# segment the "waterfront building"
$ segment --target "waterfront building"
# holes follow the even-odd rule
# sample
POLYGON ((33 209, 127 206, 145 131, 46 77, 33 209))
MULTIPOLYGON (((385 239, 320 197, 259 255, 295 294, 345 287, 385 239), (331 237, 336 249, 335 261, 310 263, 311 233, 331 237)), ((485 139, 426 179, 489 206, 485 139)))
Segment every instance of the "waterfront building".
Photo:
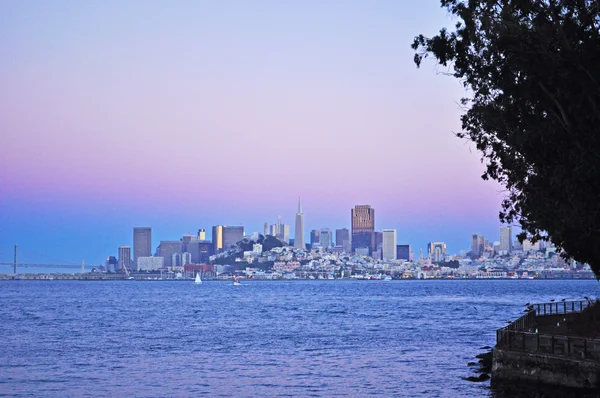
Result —
POLYGON ((223 247, 223 227, 222 225, 212 226, 212 235, 213 249, 214 253, 218 253, 223 247))
POLYGON ((443 242, 431 242, 427 244, 428 256, 432 262, 440 262, 445 260, 446 252, 446 244, 443 242))
POLYGON ((329 248, 329 247, 333 246, 332 231, 328 228, 322 228, 319 233, 319 242, 321 246, 325 249, 329 248))
POLYGON ((138 271, 158 271, 164 267, 164 258, 162 257, 150 256, 138 257, 138 271))
POLYGON ((175 253, 182 254, 183 241, 161 241, 158 250, 158 256, 164 258, 164 267, 169 267, 173 266, 172 262, 173 254, 175 253))
POLYGON ((383 232, 383 245, 382 256, 384 261, 394 261, 397 259, 396 242, 396 229, 384 229, 383 232))
POLYGON ((506 227, 500 227, 500 239, 499 252, 502 254, 510 254, 512 251, 512 229, 511 225, 506 227))
POLYGON ((396 258, 408 261, 412 261, 414 260, 413 251, 411 245, 396 245, 396 258))
POLYGON ((205 229, 199 229, 197 239, 202 241, 206 240, 206 233, 205 229))
POLYGON ((126 268, 126 269, 131 271, 132 270, 131 255, 131 247, 129 246, 120 246, 118 250, 118 259, 119 269, 123 269, 126 268))
POLYGON ((314 247, 315 245, 320 243, 320 241, 319 237, 320 231, 318 230, 311 230, 310 235, 310 241, 311 247, 314 247))
POLYGON ((351 209, 351 226, 352 230, 351 243, 352 252, 357 252, 356 248, 368 248, 369 255, 371 254, 374 248, 375 210, 369 205, 358 205, 351 209))
POLYGON ((244 235, 244 226, 223 226, 222 231, 223 241, 222 239, 223 244, 223 248, 228 249, 232 246, 235 246, 238 242, 242 240, 244 235))
POLYGON ((138 264, 137 263, 138 258, 142 256, 146 257, 151 256, 151 227, 134 227, 133 232, 133 254, 133 258, 134 264, 138 264))
POLYGON ((298 208, 295 220, 295 225, 294 246, 295 248, 304 249, 306 248, 305 244, 304 233, 304 216, 302 210, 301 202, 299 197, 298 202, 298 208))

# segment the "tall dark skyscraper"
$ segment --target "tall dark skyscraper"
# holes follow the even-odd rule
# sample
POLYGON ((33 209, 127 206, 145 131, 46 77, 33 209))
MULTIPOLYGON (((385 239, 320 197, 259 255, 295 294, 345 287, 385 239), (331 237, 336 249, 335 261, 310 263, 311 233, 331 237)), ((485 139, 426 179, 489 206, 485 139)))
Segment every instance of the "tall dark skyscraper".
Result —
POLYGON ((137 266, 137 261, 138 257, 147 257, 151 256, 151 227, 134 227, 133 233, 133 237, 134 265, 137 266))
POLYGON ((222 230, 223 238, 223 248, 228 249, 232 246, 236 244, 237 242, 242 240, 244 235, 244 226, 223 226, 222 230))
POLYGON ((349 253, 352 251, 351 248, 350 230, 346 228, 341 228, 343 229, 337 229, 336 232, 336 244, 337 246, 341 246, 343 250, 345 253, 349 253))
POLYGON ((383 233, 381 232, 374 232, 374 250, 381 250, 383 246, 383 233))
POLYGON ((374 240, 375 218, 374 209, 369 205, 358 205, 353 209, 351 209, 352 242, 352 251, 355 252, 356 248, 362 248, 367 247, 369 250, 369 254, 372 254, 375 244, 374 240))

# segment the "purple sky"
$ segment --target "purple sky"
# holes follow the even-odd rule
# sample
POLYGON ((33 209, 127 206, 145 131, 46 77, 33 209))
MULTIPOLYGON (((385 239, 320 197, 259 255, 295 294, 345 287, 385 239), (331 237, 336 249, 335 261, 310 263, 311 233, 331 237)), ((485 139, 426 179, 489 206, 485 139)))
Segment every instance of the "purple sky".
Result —
POLYGON ((245 224, 247 232, 262 231, 263 222, 275 222, 278 215, 292 225, 298 196, 303 198, 306 229, 350 227, 350 207, 368 203, 376 209, 376 229, 397 228, 399 243, 412 243, 416 254, 430 240, 446 241, 452 253, 469 247, 472 232, 498 241, 498 213, 502 189, 495 183, 480 180, 483 169, 474 145, 452 136, 460 128, 458 99, 466 94, 460 83, 429 62, 416 70, 410 45, 416 33, 433 34, 441 27, 454 25, 437 0, 412 2, 322 1, 287 2, 273 1, 177 2, 175 7, 164 2, 106 1, 66 2, 0 2, 0 227, 0 262, 12 260, 12 244, 20 244, 24 261, 101 263, 107 255, 116 255, 118 245, 132 245, 132 226, 153 226, 153 244, 217 224, 245 224))

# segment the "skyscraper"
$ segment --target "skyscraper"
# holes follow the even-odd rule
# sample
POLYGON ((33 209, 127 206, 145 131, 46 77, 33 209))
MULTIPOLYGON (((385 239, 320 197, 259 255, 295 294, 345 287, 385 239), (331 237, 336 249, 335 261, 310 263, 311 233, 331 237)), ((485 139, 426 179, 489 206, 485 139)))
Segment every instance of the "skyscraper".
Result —
POLYGON ((219 225, 212 227, 212 240, 214 247, 214 253, 218 253, 219 250, 223 248, 223 226, 219 225))
POLYGON ((347 228, 343 228, 341 229, 337 229, 336 232, 336 245, 338 246, 342 246, 344 252, 349 253, 351 252, 350 242, 351 244, 350 236, 350 232, 347 228))
POLYGON ((502 254, 510 254, 512 251, 512 228, 513 227, 510 226, 506 227, 501 227, 500 230, 500 245, 499 249, 502 254))
POLYGON ((374 209, 372 209, 370 205, 358 205, 353 209, 351 209, 352 245, 352 251, 355 252, 357 248, 368 248, 370 255, 374 249, 374 236, 375 220, 374 209))
POLYGON ((265 222, 264 225, 264 231, 263 236, 265 236, 265 238, 268 234, 269 236, 269 226, 267 222, 265 222))
POLYGON ((397 256, 396 247, 396 229, 384 229, 383 232, 383 261, 392 261, 396 260, 397 256))
POLYGON ((137 261, 138 257, 147 257, 151 256, 151 227, 134 227, 133 232, 133 238, 134 264, 137 265, 137 261))
POLYGON ((401 259, 409 261, 413 261, 413 254, 412 247, 409 245, 397 245, 396 247, 397 255, 397 259, 401 259))
POLYGON ((315 244, 319 244, 320 242, 319 236, 320 232, 319 230, 311 230, 310 235, 310 243, 313 248, 315 244))
POLYGON ((131 263, 131 247, 127 246, 120 246, 118 250, 118 261, 119 269, 123 269, 125 268, 130 271, 132 270, 131 263))
POLYGON ((446 254, 446 244, 443 242, 431 242, 427 244, 428 255, 432 262, 439 262, 444 261, 446 254))
POLYGON ((206 240, 206 233, 205 229, 199 229, 198 232, 198 240, 206 240))
POLYGON ((319 240, 321 247, 325 248, 329 248, 333 245, 333 241, 332 234, 331 230, 327 228, 322 228, 320 231, 319 236, 319 240))
POLYGON ((228 249, 232 246, 236 245, 236 243, 242 240, 244 235, 244 226, 222 226, 222 241, 224 249, 228 249))
POLYGON ((302 210, 300 198, 298 200, 298 209, 295 220, 295 228, 294 243, 294 247, 301 249, 306 249, 304 235, 304 218, 302 210))
POLYGON ((173 254, 182 254, 183 241, 161 241, 159 247, 158 252, 159 256, 164 258, 164 267, 168 267, 172 266, 173 254))

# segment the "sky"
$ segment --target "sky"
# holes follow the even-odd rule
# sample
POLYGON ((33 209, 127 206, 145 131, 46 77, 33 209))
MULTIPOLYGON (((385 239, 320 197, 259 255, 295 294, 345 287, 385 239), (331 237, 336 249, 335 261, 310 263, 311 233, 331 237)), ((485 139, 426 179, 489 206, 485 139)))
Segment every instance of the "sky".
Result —
POLYGON ((262 231, 264 222, 275 223, 278 216, 293 226, 298 197, 302 197, 306 240, 311 229, 350 227, 350 209, 357 204, 370 204, 376 211, 376 230, 396 228, 399 244, 411 244, 416 255, 429 241, 445 241, 451 254, 470 247, 471 234, 483 234, 491 241, 500 240, 498 215, 503 189, 497 183, 480 180, 484 169, 473 143, 454 137, 460 129, 460 98, 468 94, 459 82, 429 60, 417 70, 410 45, 416 34, 434 35, 440 28, 455 24, 437 0, 409 1, 175 1, 57 1, 0 2, 0 262, 11 262, 13 245, 18 243, 20 262, 100 264, 121 245, 132 245, 133 226, 152 226, 153 246, 205 227, 210 236, 211 225, 244 225, 246 232, 262 231))

